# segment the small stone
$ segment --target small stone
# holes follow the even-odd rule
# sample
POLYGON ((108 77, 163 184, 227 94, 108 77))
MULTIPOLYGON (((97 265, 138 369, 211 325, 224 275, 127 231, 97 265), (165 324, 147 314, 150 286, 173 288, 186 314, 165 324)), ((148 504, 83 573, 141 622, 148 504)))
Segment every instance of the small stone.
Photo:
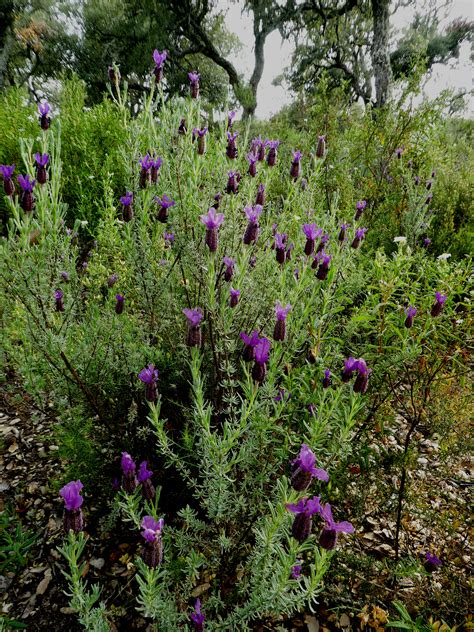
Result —
POLYGON ((105 560, 102 558, 98 558, 96 559, 91 559, 90 561, 90 565, 99 570, 102 569, 105 563, 105 560))

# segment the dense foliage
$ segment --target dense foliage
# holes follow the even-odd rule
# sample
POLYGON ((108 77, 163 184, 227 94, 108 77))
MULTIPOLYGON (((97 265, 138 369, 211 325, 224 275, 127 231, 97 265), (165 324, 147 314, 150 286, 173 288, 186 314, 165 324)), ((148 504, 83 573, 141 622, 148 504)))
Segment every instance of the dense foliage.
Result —
MULTIPOLYGON (((41 126, 19 91, 6 92, 0 99, 0 163, 16 165, 13 194, 5 171, 3 262, 1 293, 4 346, 8 365, 18 372, 39 406, 53 406, 58 416, 57 440, 71 479, 81 479, 83 485, 62 488, 68 537, 61 551, 67 560, 72 603, 87 630, 109 629, 98 585, 88 590, 77 562, 87 546, 82 528, 108 514, 106 530, 127 528, 142 557, 136 559, 136 607, 161 630, 200 629, 201 614, 193 599, 200 594, 207 630, 241 630, 275 622, 306 608, 314 609, 336 549, 331 537, 362 525, 364 509, 345 496, 348 464, 365 461, 368 472, 373 465, 368 436, 388 418, 403 418, 408 428, 398 461, 397 493, 385 500, 395 522, 393 564, 416 554, 403 532, 404 501, 417 429, 441 416, 447 384, 463 384, 467 363, 464 343, 469 329, 468 215, 473 203, 468 174, 472 153, 464 130, 442 120, 442 102, 433 102, 413 111, 404 101, 377 114, 348 107, 322 86, 315 105, 296 108, 267 125, 268 143, 253 138, 255 130, 230 124, 226 116, 212 123, 195 97, 165 99, 159 82, 148 96, 144 109, 134 118, 127 109, 120 81, 109 87, 113 98, 86 110, 82 83, 67 82, 58 105, 42 115, 41 126), (31 191, 15 177, 27 173, 38 181, 31 191), (93 497, 102 509, 87 513, 93 497), (333 507, 337 530, 325 503, 333 507)), ((336 547, 354 548, 357 536, 341 535, 336 547)), ((430 555, 443 549, 435 543, 430 555)))

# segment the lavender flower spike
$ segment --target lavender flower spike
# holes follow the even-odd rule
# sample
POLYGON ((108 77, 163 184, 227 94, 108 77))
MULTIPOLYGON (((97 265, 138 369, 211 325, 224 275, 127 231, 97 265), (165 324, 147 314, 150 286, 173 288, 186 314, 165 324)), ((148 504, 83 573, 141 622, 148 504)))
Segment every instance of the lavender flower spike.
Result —
POLYGON ((425 557, 424 567, 427 572, 431 573, 435 571, 442 565, 442 561, 435 555, 429 552, 426 552, 425 557))
POLYGON ((221 213, 217 213, 215 209, 211 207, 206 215, 200 215, 200 221, 206 226, 206 233, 205 242, 211 252, 216 252, 218 245, 218 230, 224 220, 224 215, 221 213))
POLYGON ((430 313, 432 317, 436 317, 440 315, 444 307, 444 305, 447 299, 447 295, 442 295, 438 290, 435 294, 435 301, 431 308, 431 309, 430 313))
POLYGON ((122 217, 123 221, 128 222, 133 219, 133 211, 132 207, 133 197, 133 192, 126 192, 125 196, 120 197, 120 202, 122 205, 122 217))
POLYGON ((163 77, 163 66, 165 61, 167 57, 167 51, 159 52, 156 48, 153 52, 153 59, 155 64, 154 73, 156 83, 160 83, 160 82, 163 77))
POLYGON ((201 611, 201 603, 199 597, 195 603, 194 612, 190 614, 190 618, 193 624, 195 632, 204 632, 204 627, 205 615, 201 611))
POLYGON ((258 187, 255 205, 263 206, 265 203, 265 185, 261 183, 258 187))
POLYGON ((71 481, 62 488, 59 493, 65 502, 65 506, 63 522, 65 531, 67 534, 71 529, 75 534, 83 530, 83 517, 81 507, 83 503, 83 497, 80 495, 83 485, 80 480, 75 481, 71 481))
POLYGON ((200 155, 204 155, 206 148, 206 139, 205 137, 208 131, 207 126, 201 129, 197 128, 193 128, 192 136, 193 138, 193 143, 196 137, 198 142, 197 145, 197 153, 200 155))
POLYGON ((163 554, 162 538, 161 536, 164 524, 164 520, 161 518, 160 520, 156 520, 151 516, 147 515, 142 519, 141 527, 143 530, 141 534, 145 541, 141 553, 143 562, 150 568, 155 568, 161 563, 163 554))
POLYGON ((404 324, 406 328, 411 328, 413 324, 413 320, 414 316, 416 316, 417 312, 417 308, 413 306, 410 306, 405 309, 406 318, 404 324))
POLYGON ((123 486, 125 491, 130 494, 133 493, 136 488, 137 484, 136 475, 135 477, 136 466, 131 456, 126 452, 122 452, 121 462, 121 466, 123 474, 123 486))
POLYGON ((36 183, 36 180, 30 178, 28 174, 24 176, 20 174, 17 179, 22 191, 20 199, 20 205, 22 209, 26 212, 31 212, 33 209, 35 204, 35 200, 34 196, 32 192, 34 187, 36 183))
POLYGON ((364 394, 367 390, 368 384, 368 380, 372 370, 367 367, 366 361, 360 358, 356 362, 355 367, 354 367, 358 374, 354 383, 353 390, 362 394, 364 394))
POLYGON ((158 176, 159 170, 160 169, 163 162, 161 157, 156 157, 155 159, 151 161, 150 176, 151 182, 152 184, 156 184, 158 180, 158 176))
POLYGON ((365 238, 365 233, 366 233, 368 229, 366 228, 358 228, 355 233, 355 236, 353 242, 351 243, 351 247, 355 249, 357 249, 360 245, 361 241, 365 238))
POLYGON ((228 181, 226 187, 226 193, 231 194, 237 194, 239 182, 241 178, 240 172, 230 171, 228 173, 228 181))
POLYGON ((166 223, 168 219, 168 209, 176 205, 176 202, 167 195, 165 193, 161 198, 157 196, 154 197, 154 201, 156 202, 159 207, 158 215, 156 219, 162 223, 166 223))
POLYGON ((349 226, 351 225, 347 223, 343 223, 340 228, 340 231, 338 236, 338 240, 342 246, 343 243, 346 239, 346 234, 347 228, 351 227, 349 226))
POLYGON ((155 498, 156 492, 155 488, 151 480, 153 473, 152 471, 147 469, 148 461, 143 461, 139 467, 139 471, 137 477, 138 482, 142 485, 142 495, 145 499, 149 500, 153 500, 155 498))
POLYGON ((123 313, 124 307, 124 298, 125 297, 120 294, 116 294, 116 300, 115 313, 119 315, 123 313))
POLYGON ((238 135, 238 132, 231 133, 233 132, 228 131, 227 134, 228 144, 227 142, 226 154, 228 158, 233 159, 237 158, 238 151, 236 145, 236 139, 238 135))
POLYGON ((244 244, 248 245, 257 241, 258 234, 259 230, 259 226, 258 221, 261 214, 263 210, 262 206, 257 205, 254 207, 248 206, 244 208, 244 212, 247 218, 248 223, 243 239, 244 244))
POLYGON ((357 367, 357 360, 352 356, 345 360, 344 364, 344 368, 342 374, 342 380, 345 384, 351 380, 353 373, 357 367))
POLYGON ((191 72, 187 74, 190 82, 190 92, 191 98, 196 99, 199 97, 199 83, 200 75, 196 72, 191 72))
POLYGON ((276 259, 279 264, 284 264, 286 260, 286 247, 287 233, 275 233, 275 243, 276 259))
POLYGON ((302 226, 303 233, 306 237, 306 242, 304 251, 307 256, 309 256, 313 253, 315 246, 315 241, 322 233, 322 229, 318 228, 316 223, 307 223, 302 226))
POLYGON ((286 318, 289 312, 292 308, 291 304, 287 304, 284 308, 278 300, 275 305, 276 322, 274 329, 273 337, 275 341, 284 341, 286 334, 286 318))
POLYGON ((228 113, 227 122, 227 130, 231 130, 235 116, 236 116, 237 112, 233 110, 228 113))
POLYGON ((255 381, 259 383, 263 382, 265 378, 266 374, 266 364, 269 358, 270 342, 267 338, 261 338, 255 347, 254 355, 255 361, 252 371, 252 376, 255 381))
POLYGON ((46 154, 35 153, 34 157, 36 164, 36 178, 38 183, 42 185, 46 183, 47 179, 47 175, 46 166, 49 161, 49 154, 45 153, 46 154))
POLYGON ((190 347, 200 347, 202 343, 202 333, 200 328, 200 324, 202 320, 203 316, 202 312, 200 308, 192 309, 186 308, 182 310, 187 319, 188 323, 187 344, 190 347))
POLYGON ((309 487, 313 478, 315 478, 327 482, 329 477, 326 471, 315 467, 316 457, 307 444, 302 444, 298 458, 292 462, 292 469, 291 484, 296 491, 304 491, 309 487))
POLYGON ((140 159, 139 163, 141 168, 140 172, 139 181, 139 187, 142 189, 146 188, 147 183, 150 179, 150 170, 153 162, 150 155, 148 153, 140 159))
POLYGON ((145 384, 145 396, 148 402, 156 402, 158 398, 157 382, 159 376, 159 372, 152 363, 145 368, 138 374, 138 378, 145 384))
POLYGON ((230 293, 229 306, 232 308, 236 307, 239 301, 240 294, 241 294, 240 290, 232 288, 230 288, 230 293))
POLYGON ((266 140, 265 143, 266 146, 270 148, 267 154, 267 162, 268 166, 273 167, 276 163, 277 153, 277 149, 281 142, 277 140, 266 140))
POLYGON ((356 212, 354 217, 354 221, 355 221, 359 220, 363 212, 367 205, 367 201, 365 200, 361 200, 356 203, 356 212))
POLYGON ((316 276, 319 280, 324 280, 327 278, 331 260, 333 258, 329 255, 323 252, 321 258, 320 264, 317 271, 316 276))
POLYGON ((64 293, 60 290, 56 290, 54 294, 56 305, 56 311, 59 312, 64 312, 65 310, 63 299, 64 293))
POLYGON ((292 567, 290 577, 293 579, 299 579, 301 575, 302 569, 302 565, 300 564, 296 564, 292 567))
POLYGON ((240 333, 240 337, 243 341, 245 345, 243 352, 243 357, 244 361, 250 361, 254 360, 255 354, 255 346, 259 343, 260 339, 258 333, 255 329, 250 335, 250 336, 243 332, 240 333))
POLYGON ((316 157, 319 158, 324 158, 326 151, 326 137, 327 136, 323 135, 318 137, 318 142, 316 152, 316 157))
POLYGON ((15 164, 11 165, 0 165, 0 173, 2 174, 3 180, 4 191, 7 196, 11 196, 15 193, 15 188, 14 183, 12 178, 15 168, 15 164))
POLYGON ((224 281, 229 282, 232 278, 234 271, 235 264, 235 260, 229 257, 225 256, 223 259, 223 262, 226 267, 225 271, 224 272, 224 281))
POLYGON ((352 524, 346 521, 336 523, 333 518, 330 504, 327 503, 321 506, 320 513, 321 516, 325 522, 325 525, 322 531, 319 539, 319 543, 321 547, 327 550, 331 550, 335 548, 337 541, 338 533, 354 533, 354 528, 352 524))
POLYGON ((247 155, 247 159, 249 163, 248 173, 251 177, 255 177, 257 174, 257 169, 256 164, 258 160, 256 155, 252 153, 248 153, 247 155))
POLYGON ((322 385, 324 389, 326 389, 330 387, 331 383, 331 371, 328 369, 327 368, 324 372, 324 376, 322 381, 322 385))
POLYGON ((296 514, 292 526, 292 536, 301 544, 310 536, 312 528, 312 516, 315 514, 320 512, 321 506, 319 497, 315 496, 309 500, 307 497, 301 499, 295 504, 286 504, 286 509, 295 514, 296 514))
POLYGON ((300 162, 302 156, 302 152, 298 150, 293 152, 293 158, 290 169, 290 176, 293 180, 297 180, 297 179, 300 175, 301 171, 301 167, 300 162))
POLYGON ((38 104, 38 111, 40 115, 39 120, 41 129, 45 131, 49 129, 51 121, 51 119, 48 115, 50 111, 50 107, 49 102, 45 101, 38 104))

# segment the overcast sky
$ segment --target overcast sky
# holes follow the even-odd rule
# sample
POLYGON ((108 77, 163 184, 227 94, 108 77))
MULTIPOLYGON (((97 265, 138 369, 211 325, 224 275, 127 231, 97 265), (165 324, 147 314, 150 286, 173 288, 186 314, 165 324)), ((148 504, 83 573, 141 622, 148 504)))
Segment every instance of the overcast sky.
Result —
MULTIPOLYGON (((261 118, 266 118, 275 113, 284 105, 291 101, 291 94, 282 87, 273 86, 272 82, 289 63, 293 47, 289 41, 284 41, 276 30, 267 37, 265 48, 265 68, 258 92, 258 104, 256 115, 261 118)), ((435 97, 444 89, 449 88, 469 90, 474 89, 474 81, 472 65, 470 61, 470 45, 465 41, 461 47, 459 59, 446 65, 435 65, 432 70, 432 74, 426 85, 425 92, 429 97, 435 97)), ((242 2, 230 3, 225 0, 220 0, 220 5, 226 12, 226 24, 228 29, 236 34, 243 43, 243 49, 234 61, 237 70, 249 78, 253 67, 253 40, 252 21, 250 16, 241 12, 242 2)), ((450 8, 441 24, 446 25, 454 19, 460 17, 474 20, 474 0, 453 0, 450 8)), ((400 30, 409 25, 414 12, 413 7, 399 9, 392 19, 393 26, 400 30)), ((471 94, 465 114, 474 117, 474 99, 471 94)), ((444 4, 443 0, 436 0, 440 5, 444 4)), ((445 15, 443 10, 439 15, 445 15)), ((422 2, 416 4, 423 6, 422 2)))

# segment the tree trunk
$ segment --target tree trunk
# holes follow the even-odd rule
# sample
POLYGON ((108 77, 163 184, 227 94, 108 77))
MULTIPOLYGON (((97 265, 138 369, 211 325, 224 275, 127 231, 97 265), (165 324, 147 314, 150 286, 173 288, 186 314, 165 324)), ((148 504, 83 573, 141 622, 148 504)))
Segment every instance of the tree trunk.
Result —
POLYGON ((257 94, 258 86, 262 76, 264 68, 264 48, 265 42, 268 32, 262 30, 254 29, 255 37, 255 55, 254 53, 255 60, 254 69, 249 82, 249 85, 251 93, 252 101, 244 106, 243 118, 247 118, 254 115, 257 104, 257 94))
POLYGON ((375 81, 376 102, 376 107, 382 107, 385 103, 389 95, 389 91, 392 77, 389 50, 389 10, 390 0, 371 0, 373 19, 373 41, 371 51, 373 69, 375 81))

